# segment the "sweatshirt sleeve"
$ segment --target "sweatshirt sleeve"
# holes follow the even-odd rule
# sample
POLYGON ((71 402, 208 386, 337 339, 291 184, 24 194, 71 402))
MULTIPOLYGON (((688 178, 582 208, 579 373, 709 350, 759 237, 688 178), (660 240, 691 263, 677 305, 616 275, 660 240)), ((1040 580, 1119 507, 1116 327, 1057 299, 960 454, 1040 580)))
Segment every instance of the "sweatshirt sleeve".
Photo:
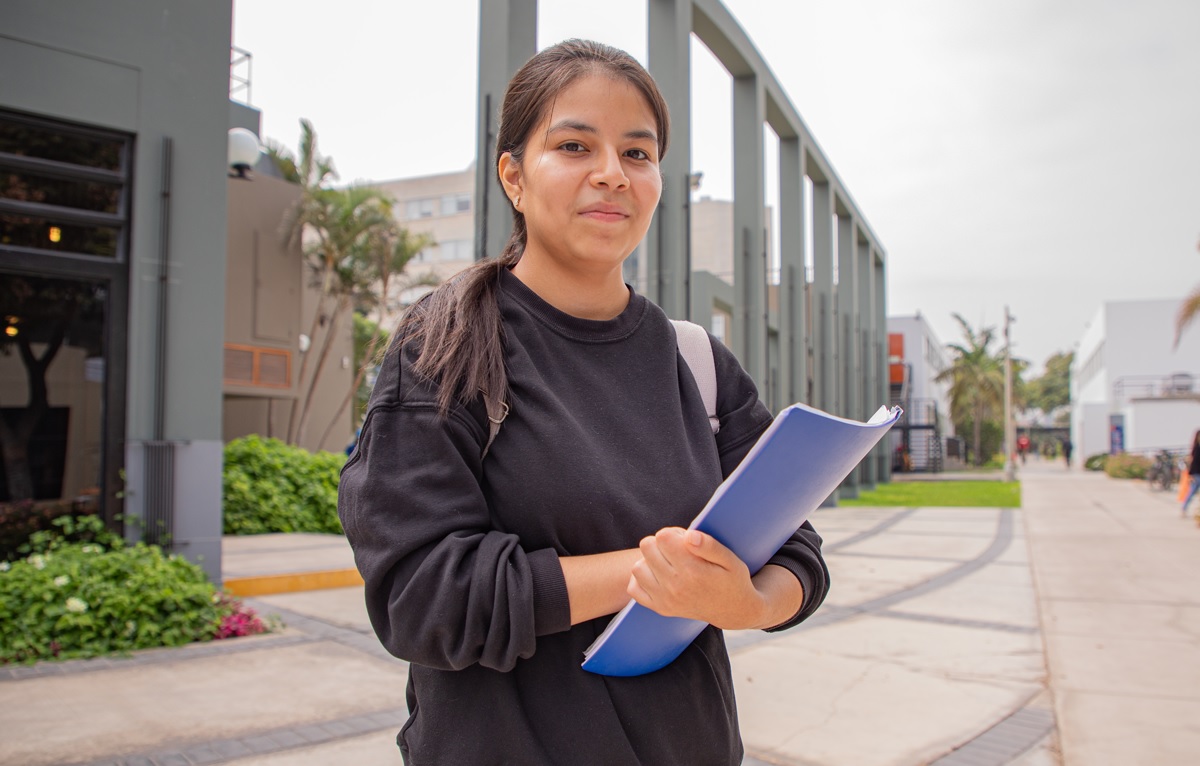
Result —
MULTIPOLYGON (((726 346, 710 336, 716 366, 718 385, 717 407, 720 420, 720 429, 716 435, 723 476, 728 477, 754 445, 771 422, 772 416, 759 398, 757 388, 753 380, 726 346)), ((821 551, 822 538, 806 520, 767 563, 787 568, 803 586, 804 598, 800 610, 790 620, 767 630, 778 631, 795 626, 812 615, 825 599, 829 586, 829 573, 821 551)))
POLYGON ((487 436, 482 417, 456 405, 445 418, 438 414, 432 387, 410 372, 410 352, 393 349, 387 354, 374 390, 356 450, 341 471, 338 512, 365 584, 365 599, 371 622, 383 646, 397 657, 432 668, 458 670, 473 664, 504 671, 533 654, 537 636, 569 629, 570 621, 566 587, 556 550, 524 551, 516 535, 499 532, 492 525, 482 482, 481 452, 487 436))

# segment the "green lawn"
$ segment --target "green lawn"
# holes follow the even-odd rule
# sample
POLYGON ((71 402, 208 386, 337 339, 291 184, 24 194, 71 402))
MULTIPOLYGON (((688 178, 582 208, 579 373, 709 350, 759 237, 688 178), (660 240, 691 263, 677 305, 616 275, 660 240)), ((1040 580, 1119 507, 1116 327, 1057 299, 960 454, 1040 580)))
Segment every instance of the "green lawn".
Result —
POLYGON ((987 480, 969 481, 903 481, 877 485, 874 490, 864 491, 856 499, 838 499, 839 506, 892 506, 915 507, 949 506, 964 507, 1020 507, 1020 483, 987 480))

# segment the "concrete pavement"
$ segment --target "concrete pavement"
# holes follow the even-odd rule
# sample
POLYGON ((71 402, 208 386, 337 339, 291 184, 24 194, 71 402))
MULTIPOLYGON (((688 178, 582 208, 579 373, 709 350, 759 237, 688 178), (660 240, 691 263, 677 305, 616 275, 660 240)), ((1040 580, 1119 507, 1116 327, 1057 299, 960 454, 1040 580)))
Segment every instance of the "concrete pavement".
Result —
MULTIPOLYGON (((818 510, 813 522, 824 536, 834 587, 824 607, 805 624, 784 634, 728 633, 749 764, 1019 764, 1192 764, 1200 751, 1199 601, 1192 593, 1200 560, 1200 528, 1180 519, 1174 499, 1141 485, 1033 461, 1021 468, 1023 509, 905 508, 834 508, 818 510)), ((406 665, 381 651, 367 623, 360 586, 256 596, 248 603, 282 618, 288 627, 275 634, 138 654, 131 658, 0 668, 0 764, 399 764, 393 737, 403 721, 406 665)), ((225 573, 230 579, 344 569, 349 552, 339 536, 286 535, 227 540, 225 573)))

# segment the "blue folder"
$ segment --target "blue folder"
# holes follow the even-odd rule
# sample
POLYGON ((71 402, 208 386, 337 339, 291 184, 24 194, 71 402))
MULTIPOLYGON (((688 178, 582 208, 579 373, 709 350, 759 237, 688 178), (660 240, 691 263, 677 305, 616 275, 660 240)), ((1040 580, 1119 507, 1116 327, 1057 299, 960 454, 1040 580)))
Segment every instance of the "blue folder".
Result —
MULTIPOLYGON (((751 572, 758 572, 815 509, 819 507, 901 416, 900 408, 882 408, 866 423, 840 418, 800 403, 782 410, 741 463, 719 487, 689 527, 708 533, 739 556, 751 572)), ((663 616, 631 600, 585 653, 584 670, 608 676, 637 676, 657 670, 672 662, 707 626, 703 621, 663 616)))

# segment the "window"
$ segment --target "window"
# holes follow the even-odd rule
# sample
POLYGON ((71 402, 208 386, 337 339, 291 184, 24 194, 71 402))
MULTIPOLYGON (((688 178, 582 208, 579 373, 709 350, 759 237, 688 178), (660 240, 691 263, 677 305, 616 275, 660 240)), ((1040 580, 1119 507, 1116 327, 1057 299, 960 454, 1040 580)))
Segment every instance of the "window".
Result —
POLYGON ((434 215, 433 205, 435 201, 431 198, 423 198, 406 201, 406 218, 411 220, 413 219, 428 218, 434 215))
POLYGON ((439 254, 438 260, 446 262, 449 261, 468 261, 473 259, 473 244, 471 240, 451 240, 438 244, 439 254))
POLYGON ((0 419, 4 451, 23 455, 23 460, 0 464, 0 501, 68 502, 76 513, 97 513, 117 530, 123 502, 118 490, 125 459, 129 232, 133 136, 0 109, 0 287, 0 419), (28 396, 29 380, 47 392, 44 401, 28 396))
POLYGON ((442 196, 441 201, 441 216, 455 215, 470 212, 471 195, 468 193, 453 193, 442 196))
POLYGON ((723 313, 719 313, 713 312, 711 319, 711 326, 710 331, 713 336, 723 343, 726 343, 727 319, 723 313))
POLYGON ((224 380, 226 384, 286 388, 290 386, 290 353, 282 350, 232 344, 224 344, 224 380))
POLYGON ((115 260, 122 257, 127 233, 128 184, 130 143, 126 137, 81 129, 71 129, 8 113, 0 113, 0 248, 27 253, 55 253, 104 257, 115 260))

